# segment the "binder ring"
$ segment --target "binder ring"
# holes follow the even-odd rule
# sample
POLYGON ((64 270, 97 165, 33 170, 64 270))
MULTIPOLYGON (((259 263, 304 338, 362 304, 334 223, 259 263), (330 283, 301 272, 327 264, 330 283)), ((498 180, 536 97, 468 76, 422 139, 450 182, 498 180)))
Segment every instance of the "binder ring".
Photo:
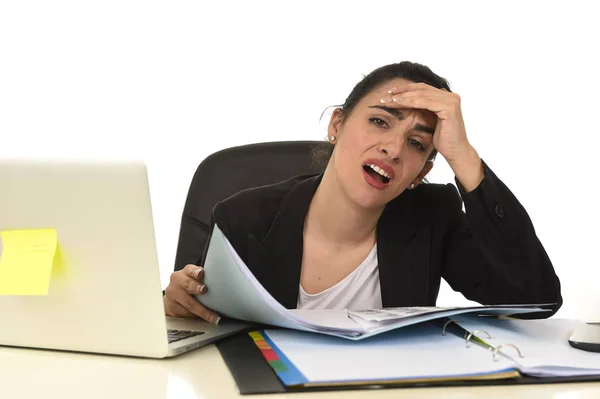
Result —
POLYGON ((453 323, 457 324, 458 326, 458 322, 462 322, 462 320, 449 320, 445 322, 442 329, 442 335, 444 336, 446 335, 446 331, 445 331, 448 324, 453 323))
POLYGON ((469 342, 472 336, 478 332, 482 332, 486 334, 487 334, 488 339, 491 339, 491 335, 486 331, 477 329, 469 333, 465 339, 466 341, 466 347, 469 347, 469 342))
POLYGON ((497 354, 502 347, 506 347, 509 346, 514 348, 517 352, 520 358, 522 358, 524 357, 519 349, 516 345, 510 343, 500 344, 497 348, 494 349, 493 356, 493 360, 496 361, 497 361, 497 354))

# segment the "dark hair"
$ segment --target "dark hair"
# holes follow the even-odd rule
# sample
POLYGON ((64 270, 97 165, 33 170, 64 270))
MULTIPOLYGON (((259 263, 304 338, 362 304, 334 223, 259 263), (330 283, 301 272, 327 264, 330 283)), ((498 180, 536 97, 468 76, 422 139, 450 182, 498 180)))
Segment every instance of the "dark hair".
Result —
MULTIPOLYGON (((342 106, 337 106, 341 111, 344 117, 347 118, 360 100, 372 91, 378 88, 391 80, 401 78, 417 83, 422 82, 437 88, 451 91, 447 80, 432 72, 430 68, 424 65, 407 61, 387 65, 377 68, 363 78, 353 89, 342 106)), ((313 150, 313 159, 316 167, 324 169, 328 162, 333 152, 333 145, 328 142, 324 142, 318 144, 313 150)), ((434 160, 437 154, 437 150, 433 150, 429 157, 429 160, 434 160)))

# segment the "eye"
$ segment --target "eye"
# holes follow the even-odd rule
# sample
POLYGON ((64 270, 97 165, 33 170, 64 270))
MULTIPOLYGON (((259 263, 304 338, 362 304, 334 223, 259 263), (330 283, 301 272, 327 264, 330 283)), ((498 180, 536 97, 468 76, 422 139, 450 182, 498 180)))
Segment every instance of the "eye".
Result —
POLYGON ((426 151, 425 147, 418 141, 413 139, 408 139, 409 145, 414 148, 423 153, 424 152, 426 151))
POLYGON ((378 127, 382 127, 382 128, 386 127, 390 127, 389 126, 383 119, 376 117, 373 117, 369 118, 369 120, 370 122, 378 127))

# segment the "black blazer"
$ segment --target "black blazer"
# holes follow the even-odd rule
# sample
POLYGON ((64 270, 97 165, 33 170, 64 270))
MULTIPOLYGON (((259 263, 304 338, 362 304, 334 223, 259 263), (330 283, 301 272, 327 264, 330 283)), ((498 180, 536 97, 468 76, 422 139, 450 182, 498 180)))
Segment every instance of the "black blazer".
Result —
MULTIPOLYGON (((458 190, 451 184, 422 184, 413 190, 407 190, 386 205, 377 226, 378 260, 383 307, 414 306, 435 306, 442 277, 456 291, 481 304, 555 303, 551 312, 543 313, 546 317, 555 313, 562 304, 559 280, 526 212, 516 198, 484 162, 484 180, 475 190, 466 193, 456 179, 458 190), (464 201, 466 213, 461 209, 464 201)), ((299 290, 303 245, 303 225, 311 200, 322 178, 320 175, 300 176, 272 185, 244 190, 217 204, 213 211, 210 231, 216 223, 258 280, 275 299, 288 309, 296 308, 299 290)), ((206 248, 199 264, 203 264, 206 248)))

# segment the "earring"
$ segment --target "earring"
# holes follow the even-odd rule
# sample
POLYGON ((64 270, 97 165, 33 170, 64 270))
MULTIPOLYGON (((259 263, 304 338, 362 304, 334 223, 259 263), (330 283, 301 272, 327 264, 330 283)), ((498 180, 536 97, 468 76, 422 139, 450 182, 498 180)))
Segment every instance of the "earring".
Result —
POLYGON ((330 135, 330 140, 333 141, 337 140, 336 139, 336 136, 332 135, 331 137, 330 135))
POLYGON ((411 182, 410 187, 411 190, 415 188, 416 186, 413 182, 412 184, 411 182))

